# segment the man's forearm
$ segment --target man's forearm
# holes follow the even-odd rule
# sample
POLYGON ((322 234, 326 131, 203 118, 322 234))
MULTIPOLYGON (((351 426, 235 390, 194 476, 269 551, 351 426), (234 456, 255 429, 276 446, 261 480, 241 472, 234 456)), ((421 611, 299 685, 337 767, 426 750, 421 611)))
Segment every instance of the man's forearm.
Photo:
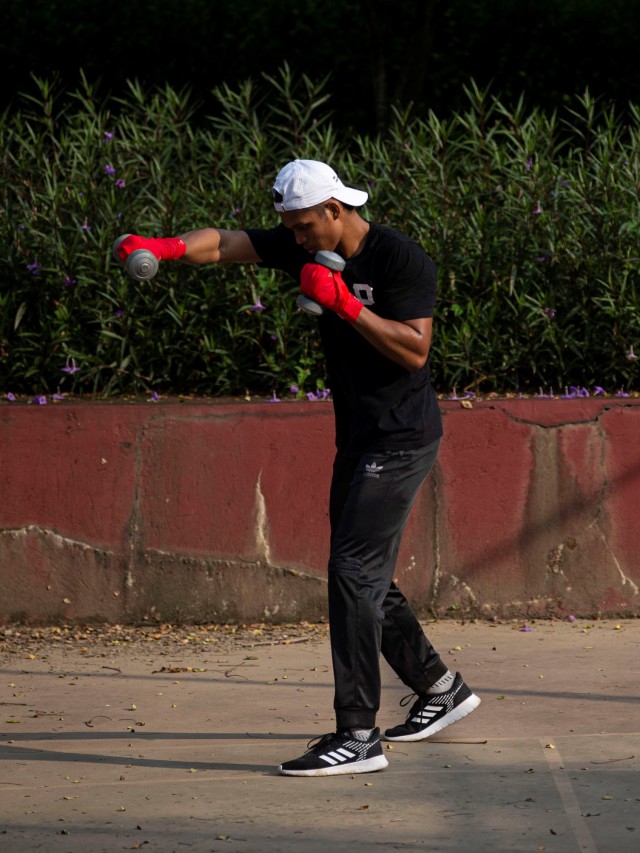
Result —
POLYGON ((353 326, 370 344, 385 356, 410 372, 415 372, 423 367, 429 355, 432 331, 432 318, 424 318, 402 322, 381 318, 364 307, 353 326))

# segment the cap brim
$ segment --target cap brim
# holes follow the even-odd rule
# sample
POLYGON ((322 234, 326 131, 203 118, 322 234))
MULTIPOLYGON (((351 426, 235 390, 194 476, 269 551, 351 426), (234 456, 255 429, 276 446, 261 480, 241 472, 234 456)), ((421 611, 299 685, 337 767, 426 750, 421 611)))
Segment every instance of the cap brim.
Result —
POLYGON ((364 205, 368 199, 368 193, 354 188, 346 187, 342 187, 338 192, 334 193, 333 197, 345 204, 357 207, 364 205))

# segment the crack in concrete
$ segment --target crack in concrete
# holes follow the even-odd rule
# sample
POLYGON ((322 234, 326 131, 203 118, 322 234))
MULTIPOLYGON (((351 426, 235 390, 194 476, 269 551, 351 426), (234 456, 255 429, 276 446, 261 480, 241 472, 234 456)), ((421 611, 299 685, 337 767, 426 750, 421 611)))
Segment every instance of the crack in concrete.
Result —
POLYGON ((142 456, 142 443, 146 434, 147 424, 143 423, 137 437, 135 449, 134 481, 132 499, 132 508, 129 518, 127 534, 128 554, 126 561, 124 583, 126 591, 132 590, 135 585, 135 575, 136 555, 139 549, 140 524, 139 519, 140 489, 143 465, 142 456))
POLYGON ((559 422, 550 424, 544 424, 525 416, 518 416, 507 409, 500 406, 495 406, 489 407, 493 410, 499 411, 512 422, 529 426, 542 430, 551 430, 562 429, 568 426, 583 426, 591 424, 599 425, 603 416, 617 409, 636 410, 640 410, 638 406, 620 403, 619 405, 607 405, 598 413, 590 417, 585 417, 578 420, 563 420, 559 422))
POLYGON ((433 527, 434 531, 433 546, 433 555, 434 561, 433 574, 431 588, 431 600, 429 606, 434 613, 437 605, 440 582, 442 577, 440 543, 440 532, 441 512, 440 501, 438 500, 439 482, 439 470, 436 465, 432 473, 432 482, 434 513, 434 520, 433 527))
POLYGON ((617 571, 620 577, 622 587, 629 585, 634 595, 640 595, 640 587, 629 577, 625 574, 619 561, 609 543, 606 536, 599 526, 597 519, 594 519, 587 529, 594 528, 610 556, 617 571))
POLYGON ((155 548, 151 548, 143 552, 147 558, 155 556, 161 557, 192 566, 196 566, 205 570, 219 568, 237 568, 259 569, 271 572, 275 575, 297 578, 307 581, 319 583, 325 587, 328 583, 328 579, 291 567, 268 564, 260 559, 254 561, 240 558, 223 558, 201 557, 155 548))
POLYGON ((256 499, 256 525, 255 529, 257 550, 267 564, 271 566, 271 555, 270 546, 268 538, 268 520, 266 504, 261 485, 262 471, 261 469, 257 480, 255 493, 256 499))
POLYGON ((85 542, 61 535, 52 529, 33 524, 17 528, 8 528, 0 529, 0 536, 8 536, 15 539, 29 535, 31 533, 36 533, 51 539, 58 547, 70 546, 105 555, 115 555, 115 551, 98 547, 85 542))

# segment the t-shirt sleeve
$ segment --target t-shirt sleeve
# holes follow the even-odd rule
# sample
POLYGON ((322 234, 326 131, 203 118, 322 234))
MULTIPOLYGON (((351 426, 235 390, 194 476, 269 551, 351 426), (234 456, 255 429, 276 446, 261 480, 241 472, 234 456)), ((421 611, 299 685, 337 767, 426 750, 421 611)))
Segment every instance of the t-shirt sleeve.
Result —
POLYGON ((247 234, 253 245, 260 259, 260 266, 282 270, 297 279, 303 265, 309 262, 309 255, 296 242, 292 231, 281 224, 271 229, 246 229, 247 234))
POLYGON ((378 291, 383 300, 380 306, 380 313, 392 320, 415 320, 422 317, 433 317, 436 298, 436 266, 423 249, 414 241, 408 238, 388 240, 378 251, 375 277, 380 279, 383 285, 378 291))
POLYGON ((419 245, 410 240, 398 242, 394 252, 387 255, 382 272, 385 282, 384 290, 385 314, 391 319, 401 321, 429 317, 433 317, 436 298, 436 269, 435 264, 419 245))

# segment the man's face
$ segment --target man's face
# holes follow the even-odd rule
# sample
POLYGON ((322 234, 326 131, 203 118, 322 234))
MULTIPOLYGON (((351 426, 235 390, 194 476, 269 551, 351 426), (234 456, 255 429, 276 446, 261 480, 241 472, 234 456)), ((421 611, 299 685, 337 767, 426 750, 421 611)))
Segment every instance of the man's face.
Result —
POLYGON ((283 225, 293 231, 297 243, 310 253, 314 254, 320 250, 334 250, 339 242, 341 234, 340 216, 334 217, 330 208, 320 205, 316 207, 295 211, 289 211, 280 214, 283 225))

